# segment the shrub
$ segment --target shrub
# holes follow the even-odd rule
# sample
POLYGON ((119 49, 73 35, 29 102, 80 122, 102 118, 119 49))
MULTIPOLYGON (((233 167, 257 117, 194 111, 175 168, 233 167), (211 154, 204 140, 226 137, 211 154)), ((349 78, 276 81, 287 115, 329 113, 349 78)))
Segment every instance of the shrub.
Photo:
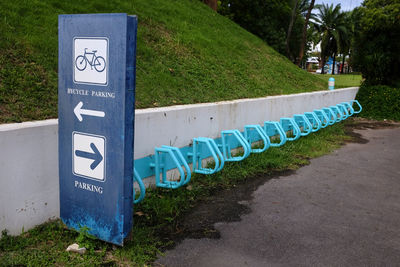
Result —
POLYGON ((361 104, 363 108, 363 110, 360 115, 367 118, 377 119, 378 120, 387 119, 400 121, 400 88, 393 87, 384 85, 369 85, 364 83, 361 87, 356 97, 361 104))
POLYGON ((362 7, 356 9, 353 13, 353 17, 355 24, 354 28, 355 34, 353 51, 354 67, 362 72, 364 78, 371 84, 377 85, 378 84, 393 85, 399 87, 400 83, 400 78, 399 74, 400 70, 400 0, 364 0, 362 7))

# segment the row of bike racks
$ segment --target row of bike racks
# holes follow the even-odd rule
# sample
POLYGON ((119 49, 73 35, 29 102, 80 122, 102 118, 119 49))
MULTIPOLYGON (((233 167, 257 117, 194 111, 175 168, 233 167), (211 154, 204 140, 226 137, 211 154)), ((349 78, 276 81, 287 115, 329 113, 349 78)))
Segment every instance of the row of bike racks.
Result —
POLYGON ((155 176, 155 183, 157 187, 176 189, 190 182, 192 172, 208 175, 218 172, 224 167, 225 162, 234 161, 240 161, 246 158, 252 153, 261 153, 265 151, 270 147, 279 147, 283 145, 288 141, 294 141, 303 136, 306 136, 321 129, 334 124, 362 111, 362 107, 356 99, 349 102, 343 102, 333 106, 327 107, 302 114, 296 114, 291 118, 286 117, 279 120, 281 121, 265 121, 263 126, 257 125, 245 125, 243 133, 236 129, 221 131, 221 137, 216 139, 201 137, 194 138, 191 146, 180 148, 169 146, 156 147, 154 155, 147 157, 135 160, 134 179, 139 185, 140 194, 138 198, 134 200, 135 205, 140 202, 145 198, 145 186, 142 179, 155 176), (180 178, 168 180, 167 172, 175 168, 179 174, 180 178), (203 167, 203 160, 212 158, 214 163, 213 167, 203 167), (232 150, 240 147, 243 149, 243 153, 232 155, 232 150), (256 142, 263 144, 252 149, 252 144, 256 142), (354 102, 358 106, 358 110, 353 109, 354 102), (188 166, 192 163, 192 169, 188 166))

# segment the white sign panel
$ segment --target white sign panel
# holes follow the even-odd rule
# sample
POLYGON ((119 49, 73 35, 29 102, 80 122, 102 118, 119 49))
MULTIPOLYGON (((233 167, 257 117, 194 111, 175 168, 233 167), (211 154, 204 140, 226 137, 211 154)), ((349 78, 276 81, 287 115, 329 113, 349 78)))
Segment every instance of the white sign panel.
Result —
POLYGON ((95 38, 80 38, 76 37, 74 40, 74 49, 73 66, 74 82, 77 83, 91 84, 102 85, 107 85, 108 73, 108 39, 103 37, 95 38))
POLYGON ((99 136, 86 133, 73 132, 72 141, 73 157, 72 161, 73 165, 73 172, 75 175, 87 178, 104 181, 105 179, 105 164, 106 138, 103 136, 99 136))

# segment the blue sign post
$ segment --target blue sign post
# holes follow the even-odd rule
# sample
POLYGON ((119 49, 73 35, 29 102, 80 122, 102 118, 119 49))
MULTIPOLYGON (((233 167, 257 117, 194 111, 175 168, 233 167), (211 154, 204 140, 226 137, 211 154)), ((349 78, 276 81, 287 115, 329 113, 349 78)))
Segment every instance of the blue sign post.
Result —
POLYGON ((58 90, 59 104, 59 168, 60 190, 60 217, 68 227, 78 230, 84 227, 89 228, 89 233, 105 241, 121 245, 131 230, 133 223, 133 153, 135 80, 137 17, 124 14, 90 14, 86 15, 59 15, 59 86, 58 90))

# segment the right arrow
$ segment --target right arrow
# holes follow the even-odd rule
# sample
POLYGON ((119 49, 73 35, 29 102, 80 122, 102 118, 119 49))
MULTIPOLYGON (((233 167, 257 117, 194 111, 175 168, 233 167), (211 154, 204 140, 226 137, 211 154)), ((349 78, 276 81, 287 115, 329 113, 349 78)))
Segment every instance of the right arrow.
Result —
POLYGON ((80 101, 76 106, 74 109, 74 113, 79 121, 82 122, 83 120, 82 115, 94 116, 99 117, 105 117, 105 112, 101 111, 92 110, 86 109, 82 109, 83 104, 84 103, 80 101))
POLYGON ((90 143, 90 146, 93 152, 94 153, 78 150, 76 150, 75 153, 76 156, 90 159, 94 160, 90 166, 91 169, 93 170, 100 164, 103 159, 103 157, 97 148, 94 143, 90 143))

